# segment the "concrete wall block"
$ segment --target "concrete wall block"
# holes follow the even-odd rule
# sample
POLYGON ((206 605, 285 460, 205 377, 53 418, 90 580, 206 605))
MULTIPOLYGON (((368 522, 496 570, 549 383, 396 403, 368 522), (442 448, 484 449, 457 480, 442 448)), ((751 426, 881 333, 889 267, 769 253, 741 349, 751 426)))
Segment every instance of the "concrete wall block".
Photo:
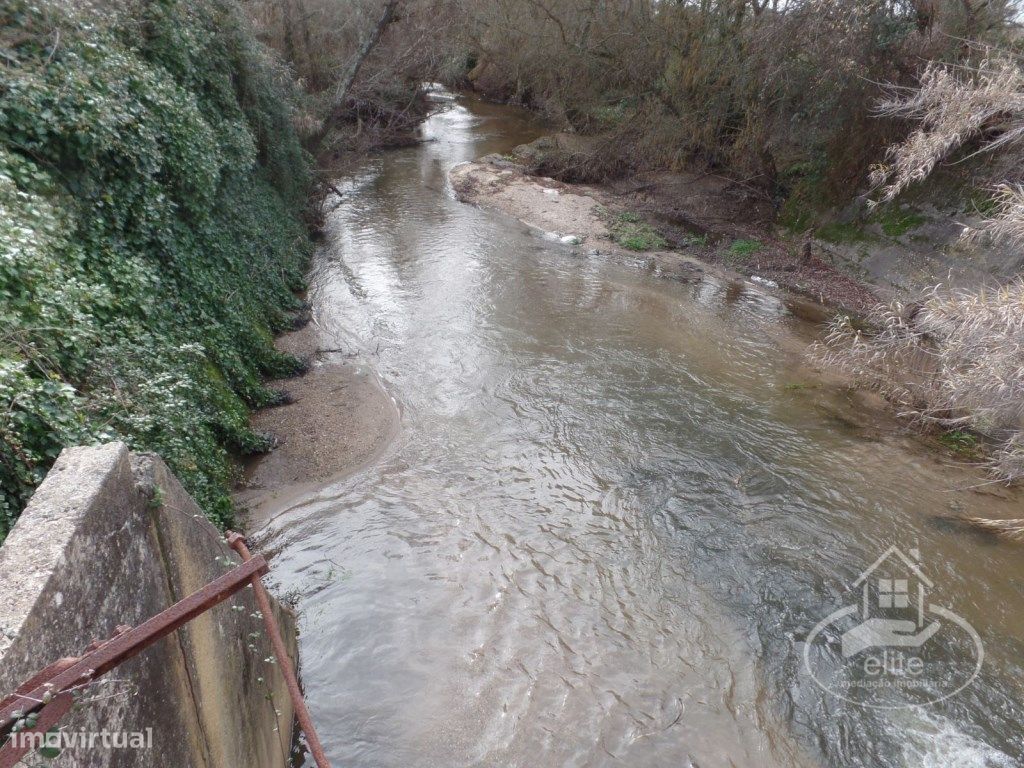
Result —
MULTIPOLYGON (((92 640, 109 638, 118 624, 136 625, 216 578, 232 566, 216 558, 238 559, 158 456, 133 456, 121 442, 106 445, 65 449, 0 549, 0 694, 6 694, 38 670, 62 656, 79 656, 92 640)), ((278 667, 263 661, 272 654, 260 622, 251 615, 257 610, 249 588, 110 673, 87 693, 85 703, 60 723, 67 732, 152 732, 152 750, 85 748, 69 749, 52 762, 55 767, 277 768, 286 765, 293 712, 278 667)), ((277 605, 278 619, 297 657, 294 615, 277 605)))

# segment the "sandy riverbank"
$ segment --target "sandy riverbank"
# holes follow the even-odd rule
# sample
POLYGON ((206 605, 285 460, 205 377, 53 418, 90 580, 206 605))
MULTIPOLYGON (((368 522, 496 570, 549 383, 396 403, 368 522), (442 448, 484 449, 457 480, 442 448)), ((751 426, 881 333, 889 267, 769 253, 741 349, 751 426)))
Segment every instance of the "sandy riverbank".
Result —
POLYGON ((750 201, 750 211, 721 183, 709 184, 706 179, 684 177, 679 174, 621 188, 565 183, 553 179, 529 174, 523 166, 504 156, 490 156, 454 167, 450 174, 451 185, 460 201, 512 215, 550 237, 574 245, 587 252, 607 253, 642 263, 667 278, 709 269, 726 276, 748 278, 767 289, 781 288, 823 304, 861 312, 879 301, 871 287, 831 265, 812 247, 773 238, 764 223, 767 216, 750 201), (669 243, 664 250, 633 251, 622 247, 613 240, 612 226, 615 216, 626 212, 650 222, 669 243), (734 245, 738 242, 753 244, 754 251, 743 252, 734 245))
POLYGON ((301 329, 279 337, 275 345, 282 351, 298 356, 309 363, 308 373, 297 377, 272 382, 268 385, 285 393, 286 404, 256 411, 251 418, 254 430, 272 435, 276 442, 275 450, 249 460, 235 494, 236 505, 244 512, 245 529, 251 531, 257 530, 299 498, 325 485, 341 480, 366 466, 381 454, 399 430, 400 410, 370 368, 356 359, 331 350, 312 322, 301 329))

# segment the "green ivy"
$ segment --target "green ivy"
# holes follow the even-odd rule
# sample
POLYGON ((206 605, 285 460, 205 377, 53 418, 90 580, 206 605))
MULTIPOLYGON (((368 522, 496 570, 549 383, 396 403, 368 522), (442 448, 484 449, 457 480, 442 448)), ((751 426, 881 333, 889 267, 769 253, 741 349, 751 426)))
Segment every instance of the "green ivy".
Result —
POLYGON ((231 453, 264 450, 267 442, 249 428, 248 409, 274 400, 262 378, 298 370, 299 362, 274 350, 272 335, 286 327, 309 257, 309 243, 300 216, 308 184, 308 161, 291 127, 292 86, 253 38, 234 0, 158 0, 100 11, 71 4, 9 0, 0 11, 5 64, 0 67, 0 541, 61 449, 66 445, 122 439, 135 449, 160 452, 214 521, 230 523, 231 453))

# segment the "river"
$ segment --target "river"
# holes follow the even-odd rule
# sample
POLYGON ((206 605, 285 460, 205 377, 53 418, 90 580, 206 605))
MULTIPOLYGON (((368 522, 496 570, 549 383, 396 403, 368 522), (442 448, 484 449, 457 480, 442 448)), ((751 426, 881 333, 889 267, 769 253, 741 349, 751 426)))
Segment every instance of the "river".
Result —
POLYGON ((319 327, 378 376, 401 408, 401 432, 377 462, 291 502, 261 534, 278 590, 298 599, 303 675, 309 702, 334 765, 351 767, 572 766, 1021 766, 1024 683, 1024 548, 966 530, 950 518, 963 511, 1005 516, 1020 508, 1020 497, 984 483, 983 475, 927 450, 886 416, 865 413, 864 401, 808 371, 801 359, 821 330, 794 317, 783 302, 755 286, 713 278, 673 281, 545 239, 515 220, 456 202, 446 183, 451 166, 535 138, 543 129, 525 111, 460 98, 444 105, 424 124, 425 143, 371 157, 337 184, 347 195, 330 217, 329 235, 313 270, 311 294, 319 327), (853 705, 817 687, 800 661, 811 628, 849 599, 852 581, 891 545, 918 550, 937 594, 975 627, 986 651, 981 673, 965 690, 933 706, 885 710, 853 705))

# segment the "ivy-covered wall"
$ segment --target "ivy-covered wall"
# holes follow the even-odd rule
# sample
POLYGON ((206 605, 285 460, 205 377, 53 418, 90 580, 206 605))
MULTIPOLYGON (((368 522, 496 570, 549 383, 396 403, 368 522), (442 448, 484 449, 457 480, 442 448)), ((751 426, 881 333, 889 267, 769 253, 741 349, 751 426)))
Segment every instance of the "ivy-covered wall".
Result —
POLYGON ((163 456, 213 521, 230 521, 231 454, 266 448, 248 426, 248 410, 274 398, 260 378, 292 371, 299 363, 273 350, 273 335, 288 325, 310 249, 300 214, 307 188, 308 162, 291 127, 291 83, 256 43, 235 0, 139 0, 74 4, 44 0, 0 0, 0 541, 63 446, 116 439, 163 456))

